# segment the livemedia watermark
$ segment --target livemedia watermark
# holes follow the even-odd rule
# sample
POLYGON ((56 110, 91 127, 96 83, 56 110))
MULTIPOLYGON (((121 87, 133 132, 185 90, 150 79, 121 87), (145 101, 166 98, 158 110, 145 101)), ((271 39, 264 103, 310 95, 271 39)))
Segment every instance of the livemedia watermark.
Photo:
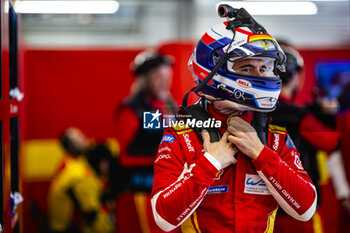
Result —
POLYGON ((209 118, 205 120, 199 120, 194 118, 190 115, 176 114, 163 114, 159 110, 155 111, 143 111, 143 129, 150 130, 161 130, 165 128, 173 127, 177 127, 184 128, 182 127, 191 128, 221 128, 221 121, 217 120, 214 118, 209 118))

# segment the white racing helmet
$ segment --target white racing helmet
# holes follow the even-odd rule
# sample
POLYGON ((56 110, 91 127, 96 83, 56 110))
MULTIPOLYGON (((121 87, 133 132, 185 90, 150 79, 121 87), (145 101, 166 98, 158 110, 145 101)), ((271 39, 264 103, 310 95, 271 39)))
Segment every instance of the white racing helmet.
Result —
POLYGON ((212 78, 201 89, 202 93, 212 96, 217 99, 231 101, 247 107, 247 109, 264 112, 274 111, 282 85, 282 81, 277 74, 277 69, 282 70, 285 62, 285 55, 275 39, 268 34, 265 30, 258 32, 248 26, 235 27, 233 31, 230 25, 230 20, 212 27, 205 33, 199 41, 189 61, 189 67, 196 83, 200 84, 214 69, 224 56, 228 54, 227 58, 212 78), (238 73, 233 69, 235 62, 246 59, 259 59, 265 62, 266 69, 264 77, 255 76, 238 73))

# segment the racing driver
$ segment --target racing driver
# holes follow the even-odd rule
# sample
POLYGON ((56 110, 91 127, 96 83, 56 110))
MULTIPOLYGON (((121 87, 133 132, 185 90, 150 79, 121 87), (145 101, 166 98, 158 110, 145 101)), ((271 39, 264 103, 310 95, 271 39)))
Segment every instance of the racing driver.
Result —
POLYGON ((224 233, 229 232, 248 233, 273 232, 274 221, 277 209, 281 208, 288 214, 298 220, 303 221, 309 220, 315 212, 317 196, 313 183, 303 168, 299 155, 292 141, 284 128, 272 125, 267 126, 265 137, 259 137, 254 123, 254 114, 274 111, 281 88, 281 81, 276 73, 277 69, 283 70, 285 56, 275 39, 242 8, 238 10, 231 8, 226 8, 234 13, 230 20, 212 27, 201 37, 189 61, 189 66, 195 81, 201 87, 200 91, 202 98, 196 105, 201 107, 202 111, 210 117, 221 121, 221 127, 216 129, 221 136, 215 139, 211 129, 200 129, 186 125, 178 125, 165 129, 154 166, 154 180, 151 203, 154 218, 158 226, 164 231, 183 232, 224 233))

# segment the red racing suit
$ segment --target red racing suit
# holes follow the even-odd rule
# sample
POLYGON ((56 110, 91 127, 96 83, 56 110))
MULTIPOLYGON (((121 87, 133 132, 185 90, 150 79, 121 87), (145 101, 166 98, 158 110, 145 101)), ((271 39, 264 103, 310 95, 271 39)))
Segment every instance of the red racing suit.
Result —
MULTIPOLYGON (((165 129, 163 138, 159 147, 157 157, 154 164, 154 180, 151 203, 154 217, 159 227, 166 231, 185 232, 204 232, 208 233, 217 232, 223 233, 230 232, 272 232, 276 212, 279 204, 286 212, 298 220, 305 221, 309 220, 315 212, 317 195, 311 180, 304 170, 300 161, 299 155, 285 129, 277 126, 270 125, 267 145, 256 159, 252 160, 239 152, 237 159, 237 164, 229 166, 223 169, 216 159, 209 154, 205 153, 201 142, 192 129, 188 127, 174 127, 165 129)), ((222 122, 220 130, 222 134, 227 128, 226 121, 228 116, 221 113, 210 104, 208 111, 215 119, 222 122)), ((250 124, 252 117, 252 113, 240 116, 250 124)))

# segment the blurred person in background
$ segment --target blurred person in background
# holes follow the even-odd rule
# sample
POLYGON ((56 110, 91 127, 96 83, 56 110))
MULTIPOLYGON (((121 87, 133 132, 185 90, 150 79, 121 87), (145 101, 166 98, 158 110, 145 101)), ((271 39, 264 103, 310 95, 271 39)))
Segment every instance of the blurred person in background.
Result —
POLYGON ((98 146, 94 148, 90 149, 86 136, 77 128, 71 127, 66 130, 61 139, 61 143, 67 154, 58 170, 54 176, 49 190, 48 201, 48 217, 50 230, 54 233, 80 233, 105 233, 114 232, 114 225, 110 220, 107 213, 102 207, 101 199, 103 187, 103 183, 99 176, 107 176, 109 168, 110 154, 98 146))
POLYGON ((119 161, 121 167, 125 168, 125 171, 128 176, 126 184, 126 189, 133 191, 141 191, 150 192, 152 187, 153 179, 153 164, 162 135, 161 131, 148 130, 143 128, 143 115, 145 111, 158 111, 164 114, 175 114, 177 105, 170 92, 172 84, 173 72, 172 67, 173 59, 154 50, 147 49, 137 55, 131 65, 131 69, 136 77, 132 86, 130 95, 117 108, 115 115, 118 133, 117 138, 120 144, 121 151, 119 161))
POLYGON ((337 199, 338 199, 340 208, 339 214, 338 231, 340 233, 346 233, 350 232, 350 182, 349 184, 350 178, 350 71, 348 71, 339 73, 333 78, 326 94, 329 98, 337 98, 340 105, 340 111, 337 117, 337 126, 338 130, 341 134, 340 143, 340 149, 332 154, 328 160, 327 165, 337 199))
MULTIPOLYGON (((291 45, 284 42, 280 42, 281 48, 285 53, 287 58, 286 63, 286 72, 278 72, 282 82, 282 87, 279 99, 279 104, 275 111, 271 112, 272 123, 285 127, 290 135, 294 143, 288 146, 297 148, 304 168, 308 173, 316 187, 318 199, 318 205, 320 205, 322 198, 319 185, 319 172, 316 155, 318 150, 322 150, 331 153, 339 144, 339 135, 335 127, 335 117, 338 110, 338 103, 336 98, 331 99, 325 98, 319 99, 307 107, 298 106, 294 101, 294 97, 298 90, 301 77, 304 67, 304 62, 302 57, 296 49, 291 45)), ((305 222, 296 221, 288 215, 281 209, 279 209, 276 219, 275 232, 314 232, 314 224, 316 225, 315 219, 305 222)))
POLYGON ((119 194, 121 192, 120 188, 121 184, 121 179, 122 175, 121 170, 118 166, 117 160, 115 156, 113 156, 111 151, 106 144, 102 143, 98 143, 87 150, 87 151, 85 156, 89 164, 96 174, 101 181, 102 189, 100 199, 105 208, 105 209, 109 211, 110 215, 114 215, 115 199, 119 194))

